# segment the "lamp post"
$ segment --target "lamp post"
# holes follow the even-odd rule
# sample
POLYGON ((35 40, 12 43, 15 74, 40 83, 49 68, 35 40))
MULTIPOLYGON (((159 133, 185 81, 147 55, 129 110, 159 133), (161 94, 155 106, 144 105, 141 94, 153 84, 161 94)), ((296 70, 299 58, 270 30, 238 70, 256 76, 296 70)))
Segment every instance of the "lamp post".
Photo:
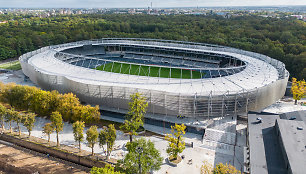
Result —
POLYGON ((138 157, 139 162, 138 160, 139 164, 139 174, 142 174, 141 161, 141 155, 143 152, 143 148, 141 147, 137 147, 136 152, 139 153, 139 159, 138 157))

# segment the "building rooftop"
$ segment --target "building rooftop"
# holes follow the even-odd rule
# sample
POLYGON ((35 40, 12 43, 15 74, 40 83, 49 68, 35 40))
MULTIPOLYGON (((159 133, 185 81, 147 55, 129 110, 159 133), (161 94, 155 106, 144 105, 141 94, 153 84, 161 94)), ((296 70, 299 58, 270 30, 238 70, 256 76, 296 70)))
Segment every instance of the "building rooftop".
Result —
POLYGON ((249 138, 250 160, 250 173, 255 174, 283 174, 287 173, 286 170, 285 163, 281 154, 281 149, 274 129, 275 121, 280 115, 263 114, 259 115, 255 114, 248 114, 248 126, 249 138), (262 122, 258 123, 257 119, 258 117, 262 118, 262 122))
POLYGON ((300 174, 305 173, 306 169, 306 124, 304 123, 306 111, 297 111, 279 115, 266 113, 248 113, 248 128, 249 138, 248 136, 250 155, 250 173, 255 174, 259 173, 263 174, 267 173, 274 174, 288 173, 290 169, 292 173, 300 174), (292 120, 293 117, 297 119, 292 120))
POLYGON ((280 117, 282 119, 290 120, 303 121, 306 126, 306 111, 302 111, 304 110, 300 111, 297 111, 285 113, 281 114, 280 117))
POLYGON ((306 170, 306 127, 304 123, 305 122, 292 120, 277 119, 277 124, 279 128, 280 135, 284 147, 285 153, 288 159, 288 162, 292 171, 292 173, 297 174, 304 174, 306 170), (303 128, 303 130, 299 130, 299 128, 303 128))

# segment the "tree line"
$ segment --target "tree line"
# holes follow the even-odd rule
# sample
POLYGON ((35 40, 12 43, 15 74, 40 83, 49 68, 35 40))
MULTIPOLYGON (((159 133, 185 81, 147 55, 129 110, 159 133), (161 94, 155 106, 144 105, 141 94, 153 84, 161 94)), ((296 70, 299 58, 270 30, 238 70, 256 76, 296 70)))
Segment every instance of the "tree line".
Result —
POLYGON ((20 126, 21 122, 26 128, 28 130, 29 136, 31 136, 31 132, 34 126, 36 114, 29 112, 19 112, 17 111, 13 108, 8 109, 4 106, 1 103, 0 106, 0 118, 2 126, 2 130, 5 130, 4 123, 5 122, 9 123, 9 129, 11 133, 13 132, 12 129, 12 121, 14 121, 16 122, 19 135, 20 137, 21 135, 21 131, 20 126))
POLYGON ((265 18, 257 16, 247 16, 235 17, 228 19, 214 15, 169 15, 165 16, 143 15, 111 14, 82 14, 84 15, 61 16, 46 18, 40 18, 29 15, 9 15, 0 15, 0 20, 8 20, 8 23, 0 24, 0 59, 12 58, 44 46, 76 41, 112 37, 130 37, 164 39, 190 41, 224 45, 260 53, 266 55, 284 62, 291 75, 299 79, 306 79, 306 36, 305 34, 306 26, 305 22, 290 18, 265 18))
POLYGON ((61 94, 57 91, 45 91, 35 87, 18 85, 13 83, 6 84, 0 83, 0 98, 2 102, 9 104, 10 107, 20 110, 26 111, 30 111, 37 114, 39 116, 45 116, 50 117, 53 112, 59 112, 62 116, 64 121, 74 122, 79 121, 83 121, 86 123, 90 123, 100 118, 100 114, 98 106, 93 107, 89 105, 84 106, 80 103, 79 99, 75 95, 71 93, 61 94))

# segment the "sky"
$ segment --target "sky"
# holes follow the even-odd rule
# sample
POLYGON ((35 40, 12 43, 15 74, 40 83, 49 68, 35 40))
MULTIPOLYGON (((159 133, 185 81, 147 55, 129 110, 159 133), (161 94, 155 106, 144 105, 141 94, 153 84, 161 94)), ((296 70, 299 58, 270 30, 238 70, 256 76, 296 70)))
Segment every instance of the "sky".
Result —
POLYGON ((306 5, 306 0, 0 0, 0 8, 12 7, 13 8, 139 8, 146 7, 150 6, 151 2, 155 8, 164 7, 194 7, 225 6, 266 6, 295 5, 306 5))

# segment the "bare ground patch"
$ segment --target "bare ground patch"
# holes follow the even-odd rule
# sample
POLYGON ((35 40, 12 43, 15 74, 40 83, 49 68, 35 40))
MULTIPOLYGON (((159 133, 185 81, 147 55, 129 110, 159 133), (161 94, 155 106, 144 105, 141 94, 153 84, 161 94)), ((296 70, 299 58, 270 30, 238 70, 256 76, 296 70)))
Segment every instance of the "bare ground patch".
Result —
POLYGON ((31 174, 37 172, 40 174, 58 173, 65 174, 75 173, 79 174, 86 173, 86 171, 82 171, 81 169, 73 168, 63 162, 60 162, 46 158, 34 155, 3 144, 0 144, 0 174, 2 174, 1 171, 4 173, 12 173, 27 174, 31 174))

